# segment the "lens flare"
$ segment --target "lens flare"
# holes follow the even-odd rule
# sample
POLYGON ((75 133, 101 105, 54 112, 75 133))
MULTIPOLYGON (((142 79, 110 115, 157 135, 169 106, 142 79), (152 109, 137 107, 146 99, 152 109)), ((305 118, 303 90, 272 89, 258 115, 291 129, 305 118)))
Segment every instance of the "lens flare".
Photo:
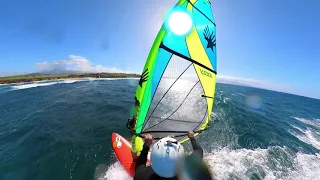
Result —
POLYGON ((190 15, 185 12, 177 11, 179 12, 172 12, 169 17, 168 22, 169 27, 172 32, 178 35, 183 35, 187 34, 190 30, 192 26, 192 20, 190 16, 190 15))
POLYGON ((260 96, 259 96, 255 94, 249 94, 246 99, 246 104, 250 107, 255 109, 259 109, 261 106, 261 100, 260 96))

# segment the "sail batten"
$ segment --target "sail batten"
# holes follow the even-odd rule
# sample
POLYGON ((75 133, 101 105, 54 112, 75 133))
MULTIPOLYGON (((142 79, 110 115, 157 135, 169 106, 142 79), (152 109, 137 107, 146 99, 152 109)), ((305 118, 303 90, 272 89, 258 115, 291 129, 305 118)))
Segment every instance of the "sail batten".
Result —
POLYGON ((162 48, 171 53, 191 62, 203 67, 204 68, 210 71, 215 74, 217 74, 217 72, 213 70, 214 69, 208 67, 203 64, 202 64, 197 61, 193 60, 193 59, 186 56, 184 56, 184 55, 174 51, 166 46, 162 43, 161 42, 160 48, 162 48))

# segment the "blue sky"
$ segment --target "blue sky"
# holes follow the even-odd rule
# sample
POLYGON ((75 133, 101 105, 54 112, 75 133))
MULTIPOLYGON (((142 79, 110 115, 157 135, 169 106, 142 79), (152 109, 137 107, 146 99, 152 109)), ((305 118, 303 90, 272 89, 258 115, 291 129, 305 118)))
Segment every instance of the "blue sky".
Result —
MULTIPOLYGON (((0 75, 27 72, 35 72, 48 67, 54 62, 70 62, 70 60, 84 60, 88 67, 109 70, 119 70, 140 73, 155 37, 162 24, 165 13, 178 1, 172 0, 137 0, 133 1, 119 0, 5 0, 1 3, 0 10, 0 75)), ((221 80, 251 83, 266 88, 308 96, 320 98, 320 48, 320 10, 320 2, 315 0, 302 1, 282 0, 244 0, 240 1, 232 0, 212 0, 212 6, 217 26, 217 40, 218 72, 221 80)), ((65 63, 61 66, 69 64, 65 63)))

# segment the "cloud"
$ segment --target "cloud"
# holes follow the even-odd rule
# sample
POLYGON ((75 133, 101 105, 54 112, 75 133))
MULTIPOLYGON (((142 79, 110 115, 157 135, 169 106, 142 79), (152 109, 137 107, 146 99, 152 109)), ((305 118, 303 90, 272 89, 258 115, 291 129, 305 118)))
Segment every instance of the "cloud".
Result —
POLYGON ((265 81, 255 79, 247 78, 234 77, 230 76, 218 75, 217 78, 217 82, 231 84, 249 86, 254 87, 271 90, 283 92, 286 92, 293 93, 294 89, 294 87, 288 85, 265 81))
POLYGON ((69 55, 69 59, 67 60, 59 60, 51 62, 42 62, 36 63, 36 67, 41 71, 62 71, 60 70, 67 71, 81 72, 92 73, 112 72, 123 73, 128 73, 128 72, 121 70, 118 69, 114 67, 108 68, 110 67, 105 67, 101 65, 94 65, 87 59, 85 57, 73 55, 69 55))

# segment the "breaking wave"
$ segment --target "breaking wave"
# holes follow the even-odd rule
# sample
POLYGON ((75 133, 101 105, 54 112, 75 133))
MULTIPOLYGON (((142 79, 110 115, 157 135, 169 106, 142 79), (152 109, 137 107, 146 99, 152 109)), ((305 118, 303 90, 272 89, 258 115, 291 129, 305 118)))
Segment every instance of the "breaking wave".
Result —
POLYGON ((57 82, 51 82, 47 83, 39 83, 25 84, 12 86, 12 89, 17 90, 19 90, 31 88, 40 87, 53 85, 59 83, 57 82))
POLYGON ((298 131, 299 132, 289 130, 289 134, 290 133, 294 136, 298 138, 299 140, 311 145, 319 150, 320 150, 320 132, 317 132, 317 131, 310 128, 305 129, 305 130, 296 126, 292 125, 291 125, 292 127, 298 131))
POLYGON ((318 128, 320 128, 320 119, 313 119, 313 120, 297 117, 291 117, 307 125, 314 126, 318 128))
MULTIPOLYGON (((252 150, 248 149, 239 149, 233 150, 225 148, 205 154, 204 160, 208 165, 212 173, 216 179, 259 179, 273 180, 280 179, 285 179, 296 180, 305 179, 316 180, 320 175, 320 154, 305 154, 300 152, 296 153, 291 152, 288 148, 275 146, 277 147, 270 147, 266 149, 256 149, 252 150)), ((125 171, 119 162, 117 162, 109 166, 105 174, 101 180, 107 179, 110 180, 127 180, 132 179, 125 171)))
POLYGON ((95 178, 98 180, 129 180, 134 179, 130 176, 128 175, 122 165, 117 161, 117 162, 109 166, 106 172, 102 176, 95 178))
POLYGON ((55 81, 46 82, 46 81, 34 83, 22 84, 10 86, 11 88, 11 90, 19 90, 32 88, 39 87, 49 86, 59 84, 69 84, 78 82, 89 81, 95 81, 110 80, 114 80, 129 79, 133 79, 135 80, 139 78, 84 78, 82 79, 70 79, 55 81))
POLYGON ((244 149, 233 150, 225 149, 215 151, 205 157, 205 160, 210 167, 212 172, 217 179, 264 179, 268 180, 279 179, 305 179, 305 177, 310 177, 307 179, 317 179, 320 175, 320 171, 317 170, 320 168, 320 154, 313 155, 305 154, 299 152, 295 154, 291 152, 285 147, 270 147, 267 149, 254 149, 256 150, 244 149))

